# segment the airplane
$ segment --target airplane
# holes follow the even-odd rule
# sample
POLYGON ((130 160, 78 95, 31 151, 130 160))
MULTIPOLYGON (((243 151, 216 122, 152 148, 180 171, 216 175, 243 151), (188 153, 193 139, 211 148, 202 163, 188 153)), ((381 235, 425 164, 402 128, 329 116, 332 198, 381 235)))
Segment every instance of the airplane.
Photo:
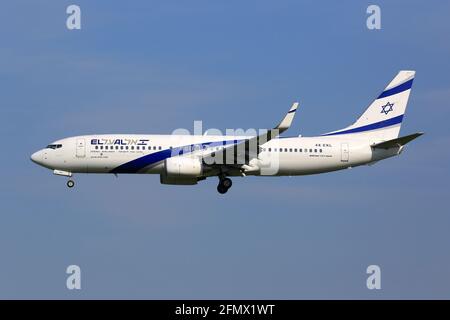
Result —
POLYGON ((280 123, 272 129, 262 131, 254 135, 175 135, 103 134, 76 136, 56 141, 31 155, 31 160, 37 164, 52 170, 55 175, 68 177, 67 186, 71 189, 76 183, 70 178, 76 173, 141 174, 159 174, 161 184, 180 185, 193 185, 209 177, 219 177, 217 191, 224 195, 232 185, 230 177, 261 176, 294 176, 324 173, 364 165, 371 165, 377 162, 400 154, 407 143, 421 136, 423 131, 399 137, 400 130, 406 109, 414 77, 416 71, 400 71, 381 93, 354 123, 344 128, 312 137, 285 137, 279 136, 290 127, 299 105, 296 101, 280 123))

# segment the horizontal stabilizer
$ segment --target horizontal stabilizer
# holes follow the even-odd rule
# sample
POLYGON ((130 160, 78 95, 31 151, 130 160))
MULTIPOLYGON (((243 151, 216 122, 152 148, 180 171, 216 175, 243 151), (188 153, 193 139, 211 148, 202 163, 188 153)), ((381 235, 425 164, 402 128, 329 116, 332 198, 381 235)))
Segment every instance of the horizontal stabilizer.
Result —
POLYGON ((389 148, 400 147, 406 144, 424 134, 423 132, 419 132, 413 134, 394 139, 375 144, 370 147, 374 148, 389 149, 389 148))

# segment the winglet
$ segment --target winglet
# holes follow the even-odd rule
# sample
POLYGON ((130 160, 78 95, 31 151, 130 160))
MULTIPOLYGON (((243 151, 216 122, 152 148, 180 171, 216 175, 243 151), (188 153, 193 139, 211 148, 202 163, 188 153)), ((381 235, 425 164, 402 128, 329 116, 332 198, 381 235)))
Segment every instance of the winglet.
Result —
POLYGON ((294 102, 292 106, 284 118, 278 125, 278 126, 274 128, 278 130, 280 134, 285 131, 290 127, 295 115, 295 113, 299 105, 299 103, 298 102, 294 102))

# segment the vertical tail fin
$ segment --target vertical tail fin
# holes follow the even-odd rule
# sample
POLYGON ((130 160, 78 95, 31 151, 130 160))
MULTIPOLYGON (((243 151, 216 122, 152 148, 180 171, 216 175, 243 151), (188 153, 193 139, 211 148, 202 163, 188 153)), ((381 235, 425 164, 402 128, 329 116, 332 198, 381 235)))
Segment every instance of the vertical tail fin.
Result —
POLYGON ((400 129, 407 105, 411 89, 415 74, 415 71, 400 71, 396 76, 358 119, 355 123, 343 129, 324 134, 325 136, 345 134, 352 134, 360 136, 364 136, 374 141, 381 141, 393 139, 399 136, 400 129))

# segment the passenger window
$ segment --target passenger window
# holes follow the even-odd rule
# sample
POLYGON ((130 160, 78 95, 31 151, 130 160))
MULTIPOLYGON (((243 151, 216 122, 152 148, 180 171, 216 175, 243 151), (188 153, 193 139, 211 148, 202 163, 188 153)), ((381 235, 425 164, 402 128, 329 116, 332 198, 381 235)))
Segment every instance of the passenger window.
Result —
POLYGON ((317 153, 317 149, 314 149, 314 152, 317 153))
POLYGON ((291 149, 290 147, 289 152, 292 152, 292 148, 291 149))
POLYGON ((117 146, 114 148, 117 150, 120 148, 117 146))
POLYGON ((95 149, 98 149, 98 146, 96 144, 95 149))
POLYGON ((161 148, 163 147, 159 146, 159 150, 163 149, 161 148))
POLYGON ((130 148, 127 146, 124 148, 127 150, 130 148))
POLYGON ((134 150, 134 146, 131 146, 131 150, 134 150))
POLYGON ((312 152, 312 149, 309 149, 309 152, 312 152))
POLYGON ((271 148, 268 148, 268 151, 271 152, 271 148))

